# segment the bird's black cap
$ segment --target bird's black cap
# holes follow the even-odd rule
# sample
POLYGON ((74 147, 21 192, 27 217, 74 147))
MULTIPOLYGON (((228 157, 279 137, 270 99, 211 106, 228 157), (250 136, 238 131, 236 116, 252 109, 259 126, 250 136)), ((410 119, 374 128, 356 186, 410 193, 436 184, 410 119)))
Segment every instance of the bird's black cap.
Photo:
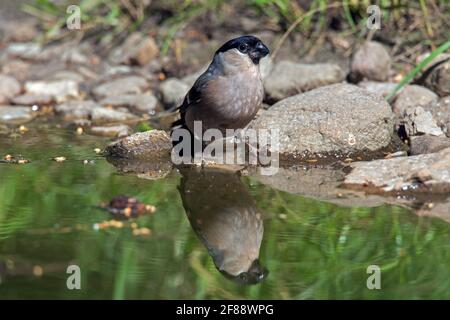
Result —
POLYGON ((229 40, 216 51, 216 55, 218 53, 225 52, 232 49, 237 49, 244 54, 248 54, 254 63, 258 64, 260 59, 270 53, 270 52, 266 45, 258 38, 250 35, 246 35, 229 40))

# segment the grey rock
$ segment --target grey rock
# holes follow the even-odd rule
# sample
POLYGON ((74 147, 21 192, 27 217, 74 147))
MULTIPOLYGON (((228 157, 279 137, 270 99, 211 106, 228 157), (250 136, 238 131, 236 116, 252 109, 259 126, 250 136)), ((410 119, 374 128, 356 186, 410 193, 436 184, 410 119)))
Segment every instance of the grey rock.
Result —
POLYGON ((170 156, 172 145, 170 137, 165 131, 157 130, 152 130, 144 132, 136 133, 130 136, 124 138, 107 146, 105 150, 105 154, 110 157, 129 158, 127 159, 140 158, 146 158, 165 157, 170 156))
POLYGON ((190 86, 184 82, 178 79, 174 78, 170 78, 160 83, 159 89, 161 93, 164 104, 168 106, 180 105, 188 91, 190 90, 190 86))
POLYGON ((344 183, 344 187, 362 189, 368 192, 403 192, 446 193, 450 192, 450 148, 447 148, 437 153, 425 154, 407 157, 378 160, 367 162, 356 162, 351 164, 352 170, 346 177, 344 183))
POLYGON ((127 112, 115 110, 110 108, 101 107, 99 108, 95 108, 91 110, 90 118, 94 124, 101 124, 106 123, 117 122, 119 123, 124 121, 136 119, 137 117, 134 115, 127 112))
POLYGON ((279 129, 279 154, 296 155, 301 156, 305 154, 339 154, 363 151, 375 151, 390 145, 393 135, 393 116, 390 106, 382 98, 356 86, 347 84, 337 84, 323 87, 282 100, 263 113, 251 123, 250 127, 254 129, 279 129))
POLYGON ((57 114, 63 117, 64 121, 85 120, 90 120, 93 109, 102 108, 99 104, 91 100, 80 100, 78 101, 68 101, 64 103, 56 105, 54 109, 57 114))
POLYGON ((130 127, 126 125, 117 125, 115 126, 95 126, 90 128, 90 132, 95 135, 96 135, 115 138, 120 137, 118 138, 124 137, 130 135, 132 131, 130 127))
POLYGON ((424 87, 416 85, 408 85, 398 94, 393 105, 393 110, 396 115, 401 119, 404 115, 406 110, 419 106, 425 106, 429 104, 438 100, 438 96, 434 93, 428 89, 424 87))
POLYGON ((0 104, 5 103, 9 101, 14 97, 19 94, 21 90, 21 86, 19 82, 14 78, 10 76, 0 75, 0 104))
POLYGON ((137 76, 129 76, 120 78, 106 82, 94 88, 93 93, 98 99, 110 96, 116 96, 126 94, 138 94, 143 92, 143 90, 147 88, 148 84, 145 78, 137 76))
POLYGON ((425 110, 430 111, 437 124, 446 134, 446 135, 450 137, 450 96, 441 98, 437 101, 435 101, 424 107, 425 110))
POLYGON ((321 198, 336 197, 337 189, 342 182, 346 174, 341 170, 334 169, 329 167, 291 167, 285 168, 281 167, 275 175, 252 174, 259 182, 285 192, 313 197, 321 198))
POLYGON ((87 100, 83 101, 69 101, 55 106, 55 111, 58 115, 62 116, 65 121, 87 120, 91 120, 95 124, 101 124, 115 122, 121 122, 134 119, 137 117, 127 112, 120 111, 109 108, 103 107, 99 104, 91 100, 87 100))
POLYGON ((55 101, 59 103, 71 99, 76 99, 80 98, 80 93, 78 83, 72 80, 55 80, 53 81, 29 81, 25 83, 25 90, 27 94, 34 95, 50 95, 55 101))
POLYGON ((417 107, 405 110, 405 115, 403 121, 407 135, 412 136, 419 134, 428 134, 436 136, 439 136, 444 134, 440 127, 435 122, 432 115, 429 111, 425 111, 422 107, 417 107))
POLYGON ((16 21, 10 20, 6 23, 0 24, 0 34, 4 33, 4 37, 3 41, 8 42, 25 42, 34 40, 36 36, 38 31, 35 19, 20 19, 16 21))
POLYGON ((426 76, 424 80, 424 85, 442 97, 450 95, 450 54, 442 55, 440 60, 434 62, 429 72, 426 72, 426 76))
POLYGON ((69 80, 77 82, 79 84, 85 81, 85 80, 82 75, 76 72, 68 70, 61 70, 63 71, 58 71, 49 75, 48 76, 47 80, 69 80))
POLYGON ((345 74, 339 66, 334 64, 302 64, 289 61, 280 61, 273 66, 273 69, 264 81, 264 86, 266 94, 270 99, 275 101, 322 86, 342 82, 345 78, 345 74))
POLYGON ((110 156, 106 157, 107 161, 114 165, 119 172, 127 174, 135 174, 138 178, 150 180, 154 180, 161 179, 168 175, 172 170, 173 166, 169 154, 160 154, 156 153, 156 154, 147 155, 147 157, 143 159, 141 158, 126 158, 110 156))
POLYGON ((446 148, 450 148, 450 138, 443 136, 421 135, 419 136, 414 136, 410 138, 410 151, 411 155, 425 154, 437 152, 446 148))
POLYGON ((26 123, 32 120, 36 117, 36 113, 32 111, 32 107, 22 106, 0 106, 0 123, 7 124, 21 124, 26 123))
POLYGON ((390 92, 392 92, 397 85, 396 83, 386 82, 365 81, 358 83, 358 86, 361 87, 370 92, 381 96, 384 98, 388 96, 390 92))
POLYGON ((150 37, 141 34, 137 32, 135 32, 128 37, 124 44, 112 51, 110 58, 111 61, 116 64, 138 65, 142 66, 145 65, 157 57, 159 53, 159 49, 154 39, 150 37))
POLYGON ((370 41, 364 43, 354 54, 351 64, 351 75, 353 79, 358 80, 364 78, 377 81, 385 81, 388 79, 391 67, 391 59, 387 51, 381 43, 370 41))
POLYGON ((130 111, 141 114, 154 114, 158 102, 156 98, 153 94, 140 94, 132 95, 126 94, 128 95, 122 95, 109 97, 102 99, 99 103, 104 106, 110 106, 115 108, 122 107, 128 108, 130 111))
POLYGON ((10 43, 5 49, 5 54, 10 58, 19 58, 24 59, 33 60, 37 59, 42 52, 42 46, 39 44, 31 42, 22 43, 18 42, 19 43, 10 43))
POLYGON ((48 105, 52 103, 53 102, 53 98, 49 95, 43 94, 36 95, 32 94, 23 94, 11 99, 11 103, 17 105, 26 105, 30 106, 35 105, 48 105))
POLYGON ((8 59, 7 61, 3 62, 0 63, 1 65, 1 73, 11 76, 20 81, 24 81, 25 80, 29 77, 29 73, 31 65, 30 63, 17 59, 8 59))

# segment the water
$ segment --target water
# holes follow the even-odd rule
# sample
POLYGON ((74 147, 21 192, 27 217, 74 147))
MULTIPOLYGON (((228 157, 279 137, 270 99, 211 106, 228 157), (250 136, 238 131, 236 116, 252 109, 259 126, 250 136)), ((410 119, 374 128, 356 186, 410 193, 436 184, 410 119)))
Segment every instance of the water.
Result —
POLYGON ((385 205, 372 208, 360 207, 345 207, 277 190, 262 184, 251 177, 238 177, 230 173, 189 171, 181 173, 174 171, 161 180, 148 180, 121 173, 93 150, 105 146, 106 140, 61 129, 32 130, 17 139, 0 136, 0 154, 21 154, 32 162, 24 165, 0 164, 0 298, 158 299, 244 298, 259 299, 385 299, 450 298, 450 225, 442 220, 418 216, 403 207, 385 205), (123 228, 93 229, 96 223, 111 219, 108 213, 98 208, 99 204, 121 194, 135 197, 158 208, 156 213, 138 218, 135 223, 151 230, 150 236, 135 236, 127 221, 123 228), (67 266, 74 264, 81 268, 81 290, 67 290, 67 266), (368 265, 381 266, 381 290, 369 290, 366 285, 368 265), (253 263, 254 272, 240 277, 231 275, 253 263), (50 160, 58 155, 68 159, 60 163, 50 160), (83 164, 83 160, 94 160, 94 164, 83 164), (227 270, 220 272, 215 264, 227 270), (249 286, 245 282, 259 282, 249 286))

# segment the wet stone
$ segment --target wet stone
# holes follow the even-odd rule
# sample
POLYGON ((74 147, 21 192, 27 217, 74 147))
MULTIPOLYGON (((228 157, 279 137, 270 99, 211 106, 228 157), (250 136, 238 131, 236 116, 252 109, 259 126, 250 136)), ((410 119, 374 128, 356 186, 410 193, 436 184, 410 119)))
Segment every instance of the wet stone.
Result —
POLYGON ((127 77, 120 78, 106 82, 98 86, 93 89, 93 94, 99 99, 110 96, 115 96, 127 94, 139 94, 143 92, 147 88, 148 84, 146 80, 142 77, 136 76, 129 76, 127 77))
POLYGON ((36 95, 49 95, 53 98, 58 102, 63 102, 69 99, 73 98, 75 99, 80 98, 80 93, 78 83, 72 80, 57 80, 55 81, 29 81, 25 83, 25 90, 27 94, 36 95))
POLYGON ((164 104, 169 107, 177 105, 177 106, 181 104, 185 96, 189 90, 190 86, 184 82, 178 79, 174 78, 169 78, 161 83, 159 87, 162 97, 164 104))
POLYGON ((108 137, 114 138, 119 137, 124 137, 129 135, 132 131, 130 127, 126 125, 119 125, 115 126, 94 126, 90 128, 90 132, 95 135, 103 136, 108 137))
POLYGON ((450 192, 450 148, 446 148, 436 153, 424 154, 413 156, 370 161, 371 162, 356 162, 350 164, 352 171, 345 177, 344 186, 375 193, 392 192, 405 192, 446 193, 450 192))
POLYGON ((264 88, 270 100, 278 101, 287 97, 319 87, 341 82, 345 79, 345 75, 343 71, 338 65, 332 64, 306 64, 296 63, 289 61, 282 61, 275 64, 271 72, 264 80, 264 88))
POLYGON ((165 131, 159 130, 149 130, 151 131, 142 132, 131 135, 109 145, 105 149, 105 154, 110 157, 131 158, 147 158, 151 159, 157 157, 165 157, 170 156, 172 145, 170 137, 165 131))
POLYGON ((391 67, 391 59, 388 52, 381 43, 370 41, 364 43, 354 54, 351 64, 351 77, 355 81, 365 78, 366 79, 378 81, 384 81, 388 79, 391 67))
POLYGON ((12 103, 16 105, 30 105, 28 106, 37 105, 48 105, 52 103, 53 102, 53 98, 49 95, 43 94, 23 94, 11 99, 11 103, 12 103))
POLYGON ((0 75, 0 104, 5 103, 6 103, 21 92, 21 86, 19 82, 14 78, 10 76, 2 75, 0 75))
POLYGON ((7 124, 21 124, 26 123, 32 120, 36 117, 36 113, 34 113, 31 107, 23 106, 0 106, 0 123, 7 124))
POLYGON ((120 107, 124 107, 135 113, 146 114, 150 114, 154 113, 158 102, 155 96, 151 94, 136 94, 134 95, 128 94, 126 95, 120 95, 106 98, 102 99, 99 103, 104 106, 110 106, 116 108, 120 107))

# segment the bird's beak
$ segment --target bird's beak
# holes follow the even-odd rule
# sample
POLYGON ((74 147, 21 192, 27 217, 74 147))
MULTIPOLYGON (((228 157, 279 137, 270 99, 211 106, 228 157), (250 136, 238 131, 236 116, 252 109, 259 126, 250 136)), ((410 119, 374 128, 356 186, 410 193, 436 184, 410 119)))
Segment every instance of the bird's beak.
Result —
POLYGON ((249 54, 253 61, 258 61, 262 58, 269 54, 270 52, 266 45, 265 45, 261 42, 259 43, 258 43, 254 50, 249 53, 251 54, 249 54))

